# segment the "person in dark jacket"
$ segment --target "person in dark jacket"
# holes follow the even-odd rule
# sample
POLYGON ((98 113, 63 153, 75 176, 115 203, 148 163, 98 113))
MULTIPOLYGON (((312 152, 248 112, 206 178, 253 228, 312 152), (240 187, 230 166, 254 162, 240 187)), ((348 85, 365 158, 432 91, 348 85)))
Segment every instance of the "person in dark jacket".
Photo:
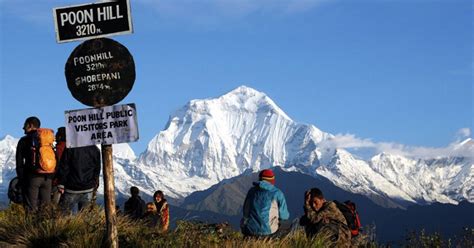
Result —
MULTIPOLYGON (((66 132, 65 127, 59 127, 57 130, 55 137, 56 145, 55 153, 56 159, 57 162, 61 161, 61 158, 64 151, 66 147, 66 132)), ((52 202, 56 204, 59 204, 61 193, 59 192, 58 185, 58 181, 56 177, 52 182, 52 202)))
POLYGON ((241 221, 241 230, 245 237, 268 237, 274 234, 278 231, 281 220, 286 220, 289 218, 289 214, 285 198, 282 192, 278 188, 274 186, 275 178, 273 171, 269 169, 264 169, 259 174, 259 181, 253 183, 254 186, 248 192, 243 207, 243 217, 241 221))
POLYGON ((131 196, 125 203, 124 206, 124 210, 125 214, 129 216, 131 218, 136 220, 142 218, 145 213, 145 210, 146 206, 144 201, 143 201, 139 195, 139 190, 137 187, 133 186, 130 188, 131 196))
POLYGON ((26 119, 23 128, 25 135, 18 141, 16 152, 16 168, 17 176, 19 180, 19 184, 22 189, 24 202, 23 202, 27 211, 34 211, 38 210, 38 207, 47 204, 51 203, 51 187, 53 175, 52 173, 38 173, 34 165, 35 161, 34 160, 33 146, 34 140, 37 136, 37 129, 40 128, 41 124, 40 120, 36 117, 33 116, 26 119))
POLYGON ((65 127, 59 127, 57 130, 55 137, 56 141, 56 149, 55 153, 57 161, 60 161, 63 153, 66 147, 66 132, 65 127))
POLYGON ((97 146, 92 145, 90 146, 71 148, 66 148, 62 156, 57 173, 59 191, 62 193, 60 205, 64 211, 73 211, 76 205, 77 205, 79 211, 90 205, 92 203, 93 193, 99 185, 99 177, 101 168, 100 151, 97 146))

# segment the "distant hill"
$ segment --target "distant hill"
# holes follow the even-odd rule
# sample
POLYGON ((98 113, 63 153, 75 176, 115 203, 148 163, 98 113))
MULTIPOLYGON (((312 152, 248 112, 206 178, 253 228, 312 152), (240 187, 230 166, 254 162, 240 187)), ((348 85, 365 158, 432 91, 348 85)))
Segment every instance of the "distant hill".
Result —
MULTIPOLYGON (((181 206, 188 209, 213 211, 217 213, 225 213, 231 215, 240 214, 247 191, 252 187, 252 182, 258 181, 258 173, 245 173, 237 177, 225 180, 218 184, 213 186, 207 190, 195 192, 186 197, 181 206)), ((299 214, 302 213, 303 195, 306 190, 313 187, 318 187, 323 189, 327 198, 340 200, 360 198, 362 202, 368 201, 368 197, 361 195, 348 192, 341 189, 336 186, 327 179, 323 177, 318 178, 297 172, 287 172, 278 167, 273 168, 276 178, 276 186, 282 190, 286 197, 290 212, 299 214)), ((371 198, 382 206, 389 208, 402 208, 408 205, 406 202, 401 204, 394 202, 389 199, 385 198, 380 199, 375 196, 371 198)))

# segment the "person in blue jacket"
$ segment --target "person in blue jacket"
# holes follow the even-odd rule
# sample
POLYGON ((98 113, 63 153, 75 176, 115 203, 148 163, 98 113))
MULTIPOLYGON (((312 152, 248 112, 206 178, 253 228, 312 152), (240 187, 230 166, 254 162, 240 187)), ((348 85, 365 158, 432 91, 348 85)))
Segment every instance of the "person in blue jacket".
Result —
POLYGON ((281 190, 274 186, 275 182, 275 177, 273 171, 269 169, 264 169, 259 174, 259 181, 253 183, 254 186, 248 191, 243 208, 243 217, 241 221, 241 230, 245 237, 266 237, 276 233, 278 230, 281 220, 286 220, 289 218, 289 214, 285 198, 281 190))

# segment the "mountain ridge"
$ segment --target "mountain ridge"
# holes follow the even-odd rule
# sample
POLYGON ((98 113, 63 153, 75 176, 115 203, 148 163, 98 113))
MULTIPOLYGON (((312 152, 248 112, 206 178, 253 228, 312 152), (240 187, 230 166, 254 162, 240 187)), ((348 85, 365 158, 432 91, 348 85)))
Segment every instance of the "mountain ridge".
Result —
MULTIPOLYGON (((461 158, 441 158, 429 160, 415 159, 387 153, 372 157, 368 161, 357 158, 345 149, 321 146, 321 142, 333 139, 334 135, 323 131, 312 125, 295 122, 265 94, 249 87, 241 86, 219 97, 203 99, 191 100, 171 115, 165 128, 156 135, 149 143, 146 150, 137 157, 128 144, 114 145, 114 164, 117 193, 124 196, 128 195, 129 187, 135 184, 145 195, 152 195, 155 190, 162 189, 170 198, 183 199, 193 192, 207 189, 223 180, 237 176, 247 171, 256 171, 278 165, 289 171, 298 171, 315 177, 324 176, 342 189, 392 200, 401 203, 400 208, 407 202, 425 204, 435 202, 456 203, 465 199, 474 203, 473 183, 474 179, 474 166, 471 159, 461 158)), ((13 137, 8 136, 0 144, 0 158, 2 173, 0 192, 6 192, 5 182, 15 175, 13 154, 15 149, 12 144, 13 137)), ((473 139, 467 139, 459 143, 457 149, 470 151, 474 145, 473 139)))

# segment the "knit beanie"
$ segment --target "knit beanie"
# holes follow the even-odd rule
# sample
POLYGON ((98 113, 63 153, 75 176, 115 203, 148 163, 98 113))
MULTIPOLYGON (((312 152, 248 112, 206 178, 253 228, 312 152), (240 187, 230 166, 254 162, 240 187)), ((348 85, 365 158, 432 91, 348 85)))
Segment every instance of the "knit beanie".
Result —
POLYGON ((275 177, 273 171, 269 169, 263 169, 259 174, 259 179, 260 181, 264 180, 269 182, 274 185, 275 183, 275 177))

